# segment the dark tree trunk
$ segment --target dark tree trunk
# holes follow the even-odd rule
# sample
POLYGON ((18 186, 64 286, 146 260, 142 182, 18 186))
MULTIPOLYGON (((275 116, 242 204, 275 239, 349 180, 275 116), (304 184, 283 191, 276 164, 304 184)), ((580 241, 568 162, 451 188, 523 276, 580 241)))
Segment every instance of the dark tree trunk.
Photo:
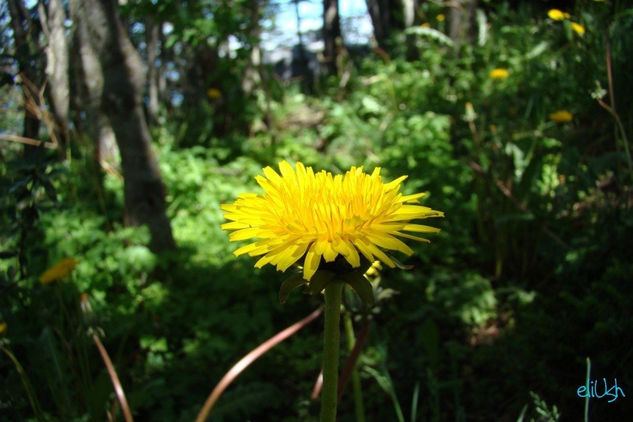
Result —
POLYGON ((147 68, 148 90, 149 103, 148 106, 148 114, 150 124, 154 124, 157 122, 159 110, 159 69, 157 65, 158 49, 160 23, 158 24, 154 23, 152 19, 149 17, 146 21, 146 34, 147 68))
MULTIPOLYGON (((313 75, 308 66, 308 60, 305 53, 305 48, 302 31, 301 30, 301 15, 299 11, 299 4, 301 0, 292 0, 294 6, 297 25, 298 47, 298 55, 297 72, 302 78, 302 86, 305 92, 311 93, 314 89, 313 82, 313 75)), ((294 51, 293 53, 293 61, 294 59, 294 51)), ((293 76, 295 73, 293 69, 293 76)))
POLYGON ((336 73, 336 66, 338 53, 337 40, 342 45, 339 13, 338 0, 323 0, 323 29, 324 51, 324 59, 327 71, 331 75, 336 73))
POLYGON ((81 7, 81 0, 70 0, 71 17, 75 25, 74 47, 76 54, 75 72, 76 80, 76 88, 79 93, 78 99, 83 106, 78 106, 76 110, 76 125, 78 129, 82 129, 85 122, 86 131, 94 143, 94 154, 95 162, 102 168, 115 165, 118 161, 119 151, 114 130, 107 115, 102 110, 101 103, 104 81, 103 71, 98 54, 90 40, 89 23, 80 15, 81 7), (80 118, 80 114, 85 111, 85 119, 80 118))
POLYGON ((261 32, 261 27, 259 23, 260 13, 259 0, 251 0, 249 10, 250 25, 248 30, 248 34, 250 41, 250 52, 243 78, 242 79, 242 90, 246 96, 252 95, 256 88, 262 85, 262 80, 260 70, 262 64, 261 59, 261 49, 259 44, 261 32))
MULTIPOLYGON (((36 111, 39 107, 38 98, 39 94, 38 92, 40 80, 39 73, 39 62, 37 49, 37 29, 30 23, 28 11, 21 0, 8 0, 8 6, 11 18, 11 25, 13 33, 17 60, 20 74, 20 78, 23 90, 23 99, 25 106, 25 111, 23 123, 23 131, 22 136, 27 138, 38 139, 40 126, 40 120, 36 111)), ((29 152, 34 151, 32 147, 26 146, 25 152, 29 152)))
POLYGON ((475 21, 477 0, 456 0, 452 2, 452 6, 449 17, 449 36, 454 42, 456 46, 460 46, 464 42, 468 43, 472 41, 473 35, 473 30, 475 26, 475 21))
MULTIPOLYGON (((404 29, 412 27, 416 22, 415 16, 416 17, 415 13, 417 5, 415 0, 402 0, 403 19, 404 29)), ((419 59, 419 52, 416 46, 416 36, 412 34, 406 34, 406 54, 407 60, 412 61, 419 59)))
POLYGON ((165 34, 163 32, 163 23, 161 23, 158 32, 160 44, 159 52, 160 56, 160 63, 157 74, 158 86, 158 93, 159 103, 166 104, 164 103, 170 104, 170 100, 167 96, 167 90, 166 63, 174 62, 173 55, 173 47, 168 49, 166 42, 165 34))
POLYGON ((126 222, 131 225, 148 225, 152 236, 150 247, 155 251, 170 249, 175 247, 169 221, 166 215, 165 192, 157 162, 151 148, 151 138, 144 115, 142 97, 144 82, 144 71, 140 57, 134 48, 116 12, 117 4, 115 0, 77 0, 77 17, 85 22, 90 35, 89 40, 98 56, 103 72, 103 86, 101 96, 101 108, 110 121, 115 133, 121 156, 123 174, 126 222))
POLYGON ((50 134, 59 144, 60 157, 65 158, 68 133, 69 93, 68 62, 68 48, 66 40, 64 24, 66 17, 61 0, 49 0, 47 10, 44 10, 43 2, 40 2, 40 18, 43 28, 48 40, 46 51, 47 62, 45 71, 48 82, 47 86, 54 123, 53 133, 50 134))
POLYGON ((403 29, 402 23, 397 20, 396 16, 393 12, 402 8, 401 4, 399 0, 366 0, 367 8, 372 22, 374 33, 374 37, 379 47, 386 49, 386 42, 391 34, 392 30, 395 28, 403 29))

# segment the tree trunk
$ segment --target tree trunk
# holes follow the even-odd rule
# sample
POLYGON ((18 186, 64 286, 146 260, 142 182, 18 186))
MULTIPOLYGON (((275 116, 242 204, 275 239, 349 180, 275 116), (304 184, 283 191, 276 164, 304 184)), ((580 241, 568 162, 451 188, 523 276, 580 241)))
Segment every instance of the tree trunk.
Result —
POLYGON ((100 167, 105 168, 116 165, 118 161, 119 151, 114 130, 107 115, 102 110, 101 103, 104 81, 104 76, 98 53, 90 42, 89 23, 80 16, 80 0, 70 0, 71 17, 75 27, 75 47, 78 54, 77 72, 75 73, 78 77, 77 83, 81 101, 84 105, 86 116, 85 120, 87 132, 94 143, 94 158, 100 167))
POLYGON ((48 91, 54 124, 53 132, 51 136, 56 138, 59 144, 60 157, 65 158, 67 149, 69 107, 68 48, 66 40, 64 24, 66 17, 61 0, 49 0, 47 10, 44 10, 44 4, 40 1, 40 20, 44 31, 47 36, 48 42, 46 49, 47 62, 45 71, 48 82, 48 91))
POLYGON ((151 148, 151 138, 144 115, 142 97, 144 82, 144 71, 140 57, 134 48, 118 17, 116 10, 117 5, 116 0, 77 0, 77 24, 84 23, 87 27, 90 43, 98 55, 103 73, 103 84, 101 96, 101 108, 110 121, 115 133, 121 156, 123 173, 126 223, 133 225, 148 225, 151 235, 150 248, 155 251, 175 248, 169 221, 166 215, 165 192, 157 162, 151 148))
POLYGON ((468 43, 472 41, 473 34, 473 30, 475 23, 477 0, 455 0, 453 2, 449 17, 449 36, 454 41, 455 45, 459 47, 464 42, 468 43))
MULTIPOLYGON (((404 29, 410 28, 414 25, 415 21, 416 0, 402 0, 404 29)), ((416 41, 417 37, 412 34, 407 34, 405 39, 406 45, 406 54, 407 60, 412 61, 419 59, 419 52, 416 46, 416 41)))
POLYGON ((261 28, 259 23, 260 15, 260 9, 259 0, 251 0, 249 3, 249 13, 250 23, 248 31, 248 35, 251 41, 250 48, 250 52, 243 78, 242 79, 242 89, 247 97, 253 94, 256 88, 262 85, 262 80, 260 72, 260 68, 262 64, 260 42, 261 28))
POLYGON ((149 103, 148 108, 149 124, 154 124, 157 122, 159 110, 159 80, 157 62, 158 52, 159 30, 161 28, 161 24, 155 24, 151 18, 147 18, 145 27, 146 33, 147 68, 148 88, 149 103))
POLYGON ((392 30, 396 23, 393 16, 392 11, 400 7, 398 0, 366 0, 367 7, 373 26, 374 37, 378 46, 384 49, 386 48, 386 43, 392 30))
MULTIPOLYGON (((337 44, 337 39, 341 39, 341 34, 339 13, 338 0, 323 0, 323 29, 324 51, 324 60, 326 65, 327 73, 331 75, 336 73, 336 66, 338 53, 337 44)), ((342 38, 340 42, 342 44, 342 38)))
MULTIPOLYGON (((37 67, 38 61, 32 58, 37 57, 36 44, 38 35, 37 30, 29 21, 29 14, 22 0, 8 0, 8 6, 11 18, 11 24, 13 32, 16 55, 18 64, 23 92, 23 98, 25 110, 22 136, 33 139, 38 139, 40 127, 38 93, 40 79, 37 67)), ((30 146, 25 146, 25 152, 31 152, 35 149, 30 146)))
POLYGON ((166 44, 166 38, 163 29, 163 23, 161 23, 158 32, 160 44, 159 55, 160 53, 160 63, 157 74, 158 86, 158 93, 159 103, 167 104, 168 109, 171 104, 171 100, 167 96, 167 68, 166 64, 170 62, 174 62, 173 55, 174 57, 173 48, 168 48, 166 44))

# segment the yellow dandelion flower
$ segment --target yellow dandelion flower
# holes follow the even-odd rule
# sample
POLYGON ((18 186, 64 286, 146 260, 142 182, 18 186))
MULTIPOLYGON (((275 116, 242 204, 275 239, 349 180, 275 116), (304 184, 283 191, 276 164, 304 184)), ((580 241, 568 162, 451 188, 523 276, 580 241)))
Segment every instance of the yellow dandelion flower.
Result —
POLYGON ((206 92, 208 98, 212 100, 214 100, 218 99, 222 97, 222 93, 219 89, 215 88, 209 88, 206 92))
POLYGON ((230 241, 257 239, 254 243, 241 247, 233 253, 237 256, 244 254, 261 257, 254 266, 259 268, 266 264, 276 265, 278 270, 284 271, 303 257, 303 278, 309 281, 318 269, 322 258, 327 263, 333 262, 339 255, 352 267, 357 268, 361 265, 360 253, 370 263, 378 259, 392 268, 396 265, 382 249, 397 250, 409 255, 414 251, 397 237, 425 242, 429 240, 403 232, 426 233, 436 233, 440 229, 418 224, 411 224, 410 220, 434 217, 443 217, 443 213, 421 205, 414 205, 424 194, 401 195, 400 185, 407 175, 383 184, 378 167, 370 174, 364 173, 362 168, 353 167, 343 175, 337 175, 324 171, 318 173, 298 162, 295 169, 286 160, 279 163, 280 175, 270 167, 263 168, 264 176, 257 176, 256 180, 264 191, 263 195, 248 193, 240 194, 234 204, 221 204, 221 209, 226 211, 225 218, 231 221, 220 226, 225 230, 236 230, 229 235, 230 241))
POLYGON ((489 77, 492 79, 498 80, 505 79, 509 77, 509 72, 507 69, 503 68, 495 68, 489 72, 489 77))
POLYGON ((571 26, 572 30, 576 32, 577 34, 581 36, 585 34, 586 30, 585 27, 575 22, 571 22, 571 26))
POLYGON ((445 20, 445 15, 441 13, 436 16, 437 21, 441 22, 445 20))
POLYGON ((52 267, 48 269, 43 273, 39 277, 39 281, 44 284, 47 284, 62 278, 70 274, 79 263, 80 262, 73 258, 66 258, 59 261, 52 267))
POLYGON ((548 17, 553 20, 557 21, 561 21, 570 18, 570 14, 562 11, 558 9, 550 9, 548 12, 548 17))
POLYGON ((7 329, 7 323, 3 321, 3 322, 0 323, 0 335, 4 333, 7 329))
POLYGON ((425 22, 421 24, 420 27, 425 28, 430 28, 430 24, 427 22, 425 22))
POLYGON ((566 123, 572 121, 573 117, 572 113, 566 110, 559 110, 549 115, 550 120, 557 123, 566 123))

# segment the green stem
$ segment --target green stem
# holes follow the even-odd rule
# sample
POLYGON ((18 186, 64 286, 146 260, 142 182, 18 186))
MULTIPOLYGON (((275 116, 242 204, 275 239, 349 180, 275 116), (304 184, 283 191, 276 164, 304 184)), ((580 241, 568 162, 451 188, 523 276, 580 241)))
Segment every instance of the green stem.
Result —
MULTIPOLYGON (((354 402, 355 406, 356 422, 365 422, 363 401, 361 385, 357 367, 355 364, 351 375, 352 379, 354 402)), ((348 311, 344 316, 344 322, 349 353, 351 353, 355 347, 356 341, 351 317, 348 311)))
POLYGON ((0 349, 6 354, 13 363, 21 379, 31 406, 36 416, 39 421, 45 421, 46 419, 43 413, 36 396, 35 392, 29 379, 24 369, 15 356, 9 349, 2 345, 0 345, 0 349))
POLYGON ((591 362, 589 357, 587 357, 586 360, 587 371, 586 372, 586 383, 585 383, 587 394, 585 399, 584 414, 584 422, 588 422, 589 420, 588 414, 589 408, 589 402, 590 394, 589 394, 591 366, 591 362))
POLYGON ((338 377, 339 355, 340 329, 340 311, 342 296, 342 291, 343 283, 337 282, 332 282, 325 287, 325 313, 324 336, 323 369, 323 382, 321 394, 321 407, 320 422, 336 422, 336 417, 338 377))

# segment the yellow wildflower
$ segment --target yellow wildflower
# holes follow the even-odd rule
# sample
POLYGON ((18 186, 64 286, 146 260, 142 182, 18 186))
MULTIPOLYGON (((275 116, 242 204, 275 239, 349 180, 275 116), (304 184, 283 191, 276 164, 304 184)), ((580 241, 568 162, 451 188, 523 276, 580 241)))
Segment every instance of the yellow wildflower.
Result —
POLYGON ((367 269, 365 273, 364 272, 365 277, 369 278, 372 277, 377 276, 380 274, 380 270, 382 270, 382 264, 378 261, 374 261, 371 266, 367 269))
POLYGON ((0 323, 0 335, 4 333, 7 329, 7 323, 3 321, 3 322, 0 323))
POLYGON ((424 206, 414 205, 425 193, 406 195, 400 193, 400 185, 407 176, 402 176, 388 183, 383 183, 378 167, 370 174, 364 173, 362 168, 353 167, 343 175, 335 175, 327 171, 315 172, 298 161, 294 169, 286 160, 278 164, 281 175, 269 167, 263 169, 264 176, 258 175, 256 179, 265 194, 246 193, 239 195, 234 204, 222 204, 221 209, 226 211, 225 218, 231 221, 220 226, 225 230, 237 230, 230 234, 229 241, 259 239, 234 251, 235 256, 246 254, 262 257, 254 265, 259 268, 266 264, 275 264, 278 270, 284 271, 303 257, 303 279, 310 280, 319 267, 322 258, 328 263, 333 261, 340 255, 352 267, 357 268, 361 266, 360 252, 368 262, 373 262, 376 258, 391 267, 396 266, 391 258, 380 249, 397 250, 409 255, 413 253, 412 249, 397 237, 425 242, 429 240, 402 232, 435 233, 440 229, 418 224, 411 224, 410 220, 434 217, 443 217, 443 213, 424 206))
POLYGON ((445 20, 445 15, 441 13, 436 16, 437 21, 441 22, 445 20))
POLYGON ((553 20, 557 21, 561 21, 570 18, 570 14, 562 11, 558 9, 550 9, 548 12, 548 17, 553 20))
POLYGON ((549 115, 550 120, 557 123, 567 123, 573 120, 573 114, 570 112, 566 110, 559 110, 549 115))
POLYGON ((222 93, 219 89, 215 88, 210 88, 206 91, 208 99, 214 100, 218 99, 222 97, 222 93))
POLYGON ((66 258, 59 261, 52 267, 48 269, 43 273, 39 277, 39 281, 44 284, 47 284, 62 278, 70 274, 79 263, 80 262, 73 258, 66 258))
POLYGON ((420 27, 425 28, 430 28, 430 24, 427 22, 425 22, 421 24, 420 27))
POLYGON ((489 74, 489 77, 496 80, 505 79, 509 77, 509 72, 507 69, 503 68, 496 68, 492 70, 491 70, 489 74))
POLYGON ((579 35, 584 35, 586 31, 585 27, 575 22, 571 22, 571 26, 572 30, 576 32, 579 35))

